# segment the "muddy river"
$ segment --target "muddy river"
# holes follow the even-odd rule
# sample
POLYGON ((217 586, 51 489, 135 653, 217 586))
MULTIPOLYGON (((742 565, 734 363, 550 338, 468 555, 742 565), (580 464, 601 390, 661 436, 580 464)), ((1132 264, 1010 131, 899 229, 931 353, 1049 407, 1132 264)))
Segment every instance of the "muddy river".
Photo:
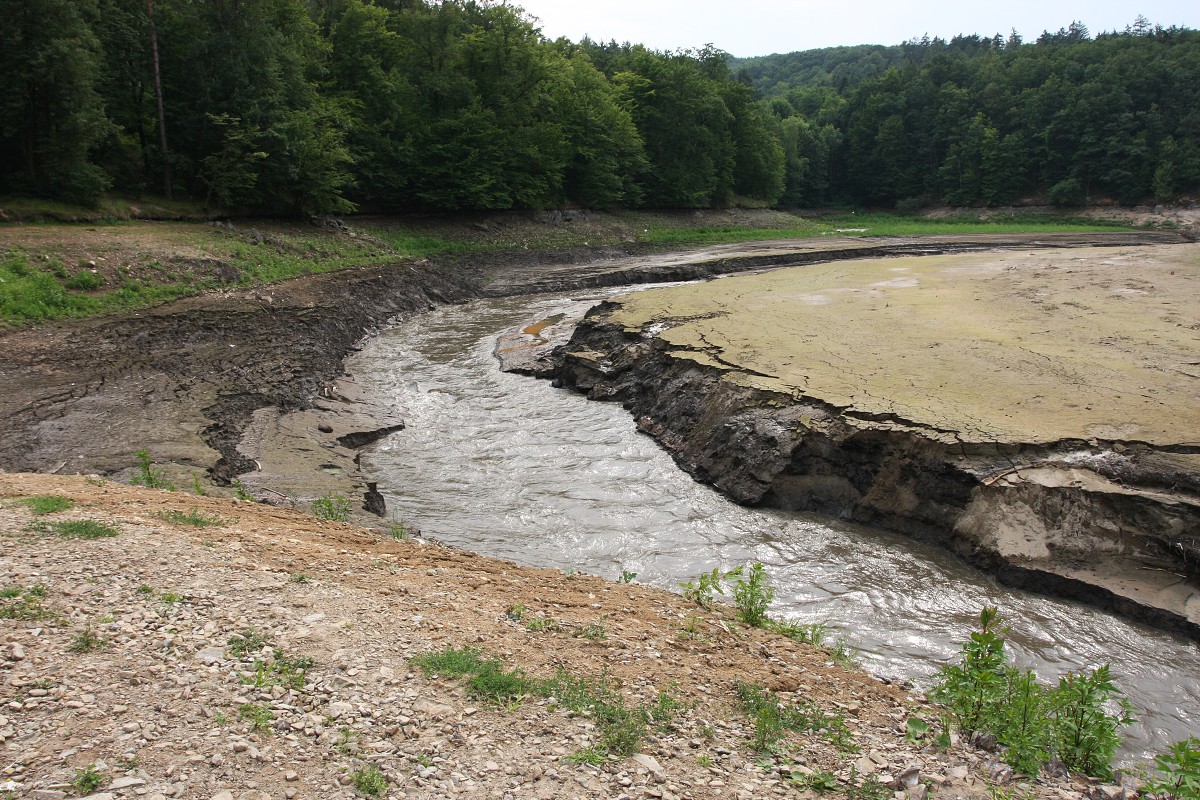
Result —
POLYGON ((1078 605, 1008 589, 943 552, 892 534, 819 517, 740 507, 692 480, 650 439, 636 432, 632 418, 619 405, 594 402, 539 380, 500 372, 493 354, 497 335, 517 325, 592 305, 595 295, 497 299, 431 311, 373 337, 346 365, 359 383, 395 406, 409 426, 363 454, 363 465, 378 479, 392 514, 441 542, 529 565, 549 566, 615 578, 631 571, 639 582, 671 589, 705 571, 761 560, 777 590, 773 613, 804 622, 828 623, 833 638, 843 637, 869 672, 908 679, 925 688, 939 665, 952 661, 983 605, 996 605, 1012 627, 1010 643, 1017 664, 1035 669, 1044 679, 1106 662, 1140 715, 1128 734, 1127 757, 1138 757, 1200 730, 1200 650, 1195 645, 1078 605))

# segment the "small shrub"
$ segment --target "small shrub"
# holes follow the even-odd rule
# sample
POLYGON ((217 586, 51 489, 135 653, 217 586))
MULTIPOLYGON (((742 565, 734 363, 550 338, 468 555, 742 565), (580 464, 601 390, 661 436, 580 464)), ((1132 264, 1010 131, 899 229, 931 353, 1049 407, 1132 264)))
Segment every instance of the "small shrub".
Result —
POLYGON ((782 702, 777 694, 756 684, 735 681, 734 688, 744 711, 755 723, 755 748, 761 751, 771 751, 784 729, 799 732, 816 732, 840 749, 850 752, 858 751, 852 734, 841 715, 828 713, 809 701, 788 705, 782 702))
POLYGON ((403 541, 411 539, 413 535, 411 529, 402 521, 397 520, 389 523, 388 530, 389 536, 395 540, 399 541, 403 541))
POLYGON ((733 593, 740 620, 753 627, 763 627, 767 621, 767 612, 775 595, 775 589, 766 583, 765 569, 761 563, 753 563, 743 578, 743 572, 739 569, 733 584, 733 593))
POLYGON ((160 599, 162 603, 169 605, 177 604, 183 600, 183 595, 175 592, 165 592, 160 595, 160 599))
POLYGON ((39 495, 26 498, 20 501, 28 507, 33 515, 39 516, 68 510, 74 507, 74 502, 69 498, 57 495, 39 495))
POLYGON ((147 449, 141 449, 135 453, 138 462, 130 484, 143 486, 147 488, 164 489, 174 492, 174 488, 166 479, 162 470, 153 467, 151 455, 147 449))
POLYGON ((348 519, 350 510, 349 501, 343 496, 332 494, 327 494, 312 502, 312 513, 322 520, 344 522, 348 519))
POLYGON ((722 576, 718 568, 714 568, 710 573, 701 573, 696 580, 679 584, 683 591, 684 598, 701 606, 706 609, 711 609, 715 594, 725 595, 721 585, 722 576))
POLYGON ((385 776, 375 764, 367 764, 360 767, 351 773, 351 780, 356 789, 365 796, 372 797, 378 797, 388 790, 388 783, 385 776))
POLYGON ((1040 685, 1033 671, 1021 671, 1008 664, 997 608, 987 607, 980 613, 980 627, 963 646, 961 663, 943 667, 930 696, 945 707, 948 719, 964 731, 992 734, 1004 749, 1004 759, 1015 769, 1034 776, 1042 764, 1056 758, 1069 768, 1103 780, 1111 777, 1111 760, 1121 741, 1117 731, 1132 720, 1131 708, 1112 681, 1107 664, 1084 674, 1068 673, 1054 689, 1040 685))
POLYGON ((88 270, 81 270, 71 277, 65 280, 64 285, 68 289, 83 291, 93 291, 101 287, 104 282, 100 276, 88 270))
POLYGON ((626 570, 622 570, 619 578, 619 582, 625 584, 631 583, 636 578, 638 574, 637 572, 633 572, 626 570))
POLYGON ((197 527, 211 527, 225 525, 226 521, 216 516, 207 516, 193 507, 187 513, 174 509, 157 513, 153 515, 173 525, 185 525, 197 527))
POLYGON ((772 631, 792 639, 797 642, 822 647, 825 642, 829 627, 823 623, 810 623, 806 624, 786 620, 776 619, 767 621, 765 627, 772 631))
POLYGON ((95 793, 107 780, 106 774, 98 770, 95 763, 91 763, 76 771, 71 784, 72 789, 79 795, 89 795, 95 793))
POLYGON ((302 584, 306 584, 312 582, 312 577, 306 573, 301 572, 299 573, 293 573, 289 575, 288 581, 291 583, 302 584))
POLYGON ((593 641, 604 641, 608 638, 606 629, 604 625, 599 623, 590 623, 578 629, 574 634, 577 638, 581 638, 593 641))
POLYGON ((244 485, 240 479, 233 479, 232 484, 236 499, 243 501, 254 501, 255 498, 244 485))
POLYGON ((1165 753, 1158 754, 1155 759, 1157 767, 1161 774, 1160 778, 1152 781, 1145 786, 1145 790, 1154 794, 1172 797, 1176 800, 1200 800, 1200 738, 1193 736, 1187 739, 1173 743, 1165 753))
POLYGON ((537 617, 527 621, 525 626, 527 631, 534 632, 556 632, 561 630, 561 627, 555 619, 548 617, 537 617))

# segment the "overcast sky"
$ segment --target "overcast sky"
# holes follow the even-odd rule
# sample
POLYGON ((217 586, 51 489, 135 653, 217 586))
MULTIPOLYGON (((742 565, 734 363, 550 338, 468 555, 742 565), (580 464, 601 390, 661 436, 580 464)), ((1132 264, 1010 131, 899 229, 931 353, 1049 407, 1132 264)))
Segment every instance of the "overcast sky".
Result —
POLYGON ((895 0, 859 0, 855 2, 832 0, 508 0, 540 20, 543 34, 550 38, 566 37, 576 42, 586 34, 595 40, 640 43, 657 50, 700 47, 710 42, 733 55, 745 57, 841 45, 868 44, 890 45, 925 35, 948 39, 958 34, 1007 35, 1013 27, 1029 42, 1046 30, 1057 31, 1077 19, 1087 25, 1093 35, 1105 30, 1122 30, 1140 14, 1156 24, 1200 27, 1200 3, 1195 0, 1073 0, 1003 0, 994 3, 975 0, 937 0, 906 3, 895 0))

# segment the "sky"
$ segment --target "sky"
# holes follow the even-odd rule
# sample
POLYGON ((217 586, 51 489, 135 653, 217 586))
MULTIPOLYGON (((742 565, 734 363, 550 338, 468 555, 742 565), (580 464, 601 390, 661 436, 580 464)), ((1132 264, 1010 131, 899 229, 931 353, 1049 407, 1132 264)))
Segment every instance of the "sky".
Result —
POLYGON ((855 3, 835 0, 509 0, 509 5, 520 6, 539 20, 544 36, 578 41, 586 34, 594 40, 640 43, 658 51, 701 47, 709 43, 735 56, 744 57, 851 44, 896 44, 925 35, 947 39, 959 34, 1004 35, 1015 28, 1027 42, 1034 40, 1045 30, 1054 32, 1079 19, 1093 35, 1106 30, 1122 30, 1140 14, 1156 25, 1200 28, 1200 3, 1195 0, 1078 0, 1003 0, 994 3, 975 0, 942 0, 907 2, 895 0, 859 0, 855 3))

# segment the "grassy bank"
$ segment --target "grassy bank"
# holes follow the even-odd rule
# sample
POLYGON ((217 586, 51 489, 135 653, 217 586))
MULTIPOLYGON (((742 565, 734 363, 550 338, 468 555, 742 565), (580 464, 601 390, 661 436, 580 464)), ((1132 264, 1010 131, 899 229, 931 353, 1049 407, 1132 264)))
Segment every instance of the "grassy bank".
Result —
POLYGON ((849 212, 808 218, 784 212, 740 209, 681 212, 567 212, 490 214, 471 217, 360 217, 322 227, 297 221, 255 220, 228 222, 202 220, 197 209, 156 204, 150 210, 173 219, 142 220, 131 215, 145 210, 113 201, 94 211, 5 205, 7 217, 82 220, 74 222, 43 221, 0 224, 0 324, 19 325, 144 307, 222 287, 259 285, 307 274, 357 267, 373 267, 411 259, 434 258, 451 260, 476 253, 517 252, 606 247, 682 247, 770 239, 860 236, 1115 230, 1118 226, 1042 214, 982 220, 977 216, 930 218, 909 215, 849 212))

